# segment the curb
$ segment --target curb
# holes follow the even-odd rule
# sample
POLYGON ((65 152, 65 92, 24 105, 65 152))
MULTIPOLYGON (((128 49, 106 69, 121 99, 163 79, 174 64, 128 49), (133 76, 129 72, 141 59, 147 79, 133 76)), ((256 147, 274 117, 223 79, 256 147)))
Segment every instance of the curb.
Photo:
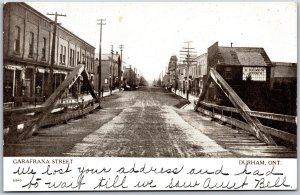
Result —
POLYGON ((184 109, 189 105, 192 103, 188 103, 186 104, 181 107, 180 108, 180 109, 184 109))

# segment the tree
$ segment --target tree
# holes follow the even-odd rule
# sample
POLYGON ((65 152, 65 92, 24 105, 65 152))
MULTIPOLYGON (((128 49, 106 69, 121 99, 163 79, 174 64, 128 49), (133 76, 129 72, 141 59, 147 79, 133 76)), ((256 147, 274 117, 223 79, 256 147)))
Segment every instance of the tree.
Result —
POLYGON ((130 68, 124 73, 124 80, 128 86, 129 85, 131 87, 133 87, 137 85, 137 77, 135 72, 130 68))
POLYGON ((148 84, 146 80, 142 75, 140 78, 140 80, 139 85, 142 86, 147 86, 148 84))
POLYGON ((162 86, 162 82, 160 78, 159 78, 157 82, 157 86, 161 87, 162 86))

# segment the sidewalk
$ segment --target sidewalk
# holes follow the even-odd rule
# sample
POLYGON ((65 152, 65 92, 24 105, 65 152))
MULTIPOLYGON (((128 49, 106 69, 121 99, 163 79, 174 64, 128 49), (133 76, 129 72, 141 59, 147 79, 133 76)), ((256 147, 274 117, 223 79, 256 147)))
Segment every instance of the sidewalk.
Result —
MULTIPOLYGON (((80 95, 78 99, 68 98, 64 99, 63 102, 66 103, 78 102, 82 102, 82 98, 84 101, 88 101, 94 98, 90 95, 92 94, 83 94, 85 95, 80 95)), ((107 91, 103 93, 103 97, 106 97, 110 95, 110 93, 111 92, 107 91)), ((118 92, 119 90, 120 89, 116 89, 112 91, 112 94, 118 92)))
MULTIPOLYGON (((93 99, 93 97, 89 94, 85 95, 80 99, 84 99, 84 101, 87 101, 93 99)), ((106 97, 110 95, 110 93, 111 92, 107 91, 103 93, 103 97, 106 97)), ((116 89, 112 91, 112 95, 113 94, 119 91, 119 89, 116 89)))
MULTIPOLYGON (((200 98, 196 96, 189 93, 189 98, 190 104, 185 105, 180 109, 193 110, 194 108, 194 101, 199 99, 200 98)), ((178 90, 177 89, 176 95, 180 96, 186 99, 186 93, 184 94, 182 93, 178 90)), ((175 95, 175 90, 173 89, 172 90, 172 91, 175 95)))

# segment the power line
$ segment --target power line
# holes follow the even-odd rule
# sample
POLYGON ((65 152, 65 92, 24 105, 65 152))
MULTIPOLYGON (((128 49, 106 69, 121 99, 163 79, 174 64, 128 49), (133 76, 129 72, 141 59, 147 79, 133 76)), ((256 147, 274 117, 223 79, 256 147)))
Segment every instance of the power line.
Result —
POLYGON ((190 44, 193 42, 191 41, 186 41, 188 42, 183 42, 187 44, 187 47, 183 47, 182 49, 184 49, 180 51, 181 53, 181 55, 185 56, 185 60, 183 60, 183 64, 185 61, 187 64, 187 70, 186 74, 187 80, 186 78, 187 83, 186 92, 186 99, 189 100, 190 83, 190 81, 189 68, 191 63, 195 62, 193 58, 195 57, 190 54, 196 53, 195 52, 194 50, 195 48, 190 47, 190 44))

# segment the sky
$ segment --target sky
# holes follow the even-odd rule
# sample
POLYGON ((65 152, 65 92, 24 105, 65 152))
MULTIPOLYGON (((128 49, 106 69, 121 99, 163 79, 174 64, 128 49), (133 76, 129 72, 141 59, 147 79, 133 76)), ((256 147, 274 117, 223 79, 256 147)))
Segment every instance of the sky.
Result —
POLYGON ((176 55, 180 58, 180 50, 187 46, 185 41, 192 41, 191 45, 199 55, 207 52, 207 48, 218 40, 220 46, 230 46, 231 41, 234 47, 263 47, 272 61, 289 62, 297 62, 297 3, 288 2, 175 2, 54 2, 29 2, 28 4, 45 15, 52 12, 64 13, 68 17, 59 17, 57 22, 96 48, 95 52, 99 53, 100 29, 96 19, 105 18, 106 22, 102 32, 102 53, 110 53, 111 45, 113 45, 115 51, 119 51, 119 45, 124 44, 123 59, 127 64, 137 68, 147 80, 157 79, 162 72, 164 73, 171 56, 176 55))

